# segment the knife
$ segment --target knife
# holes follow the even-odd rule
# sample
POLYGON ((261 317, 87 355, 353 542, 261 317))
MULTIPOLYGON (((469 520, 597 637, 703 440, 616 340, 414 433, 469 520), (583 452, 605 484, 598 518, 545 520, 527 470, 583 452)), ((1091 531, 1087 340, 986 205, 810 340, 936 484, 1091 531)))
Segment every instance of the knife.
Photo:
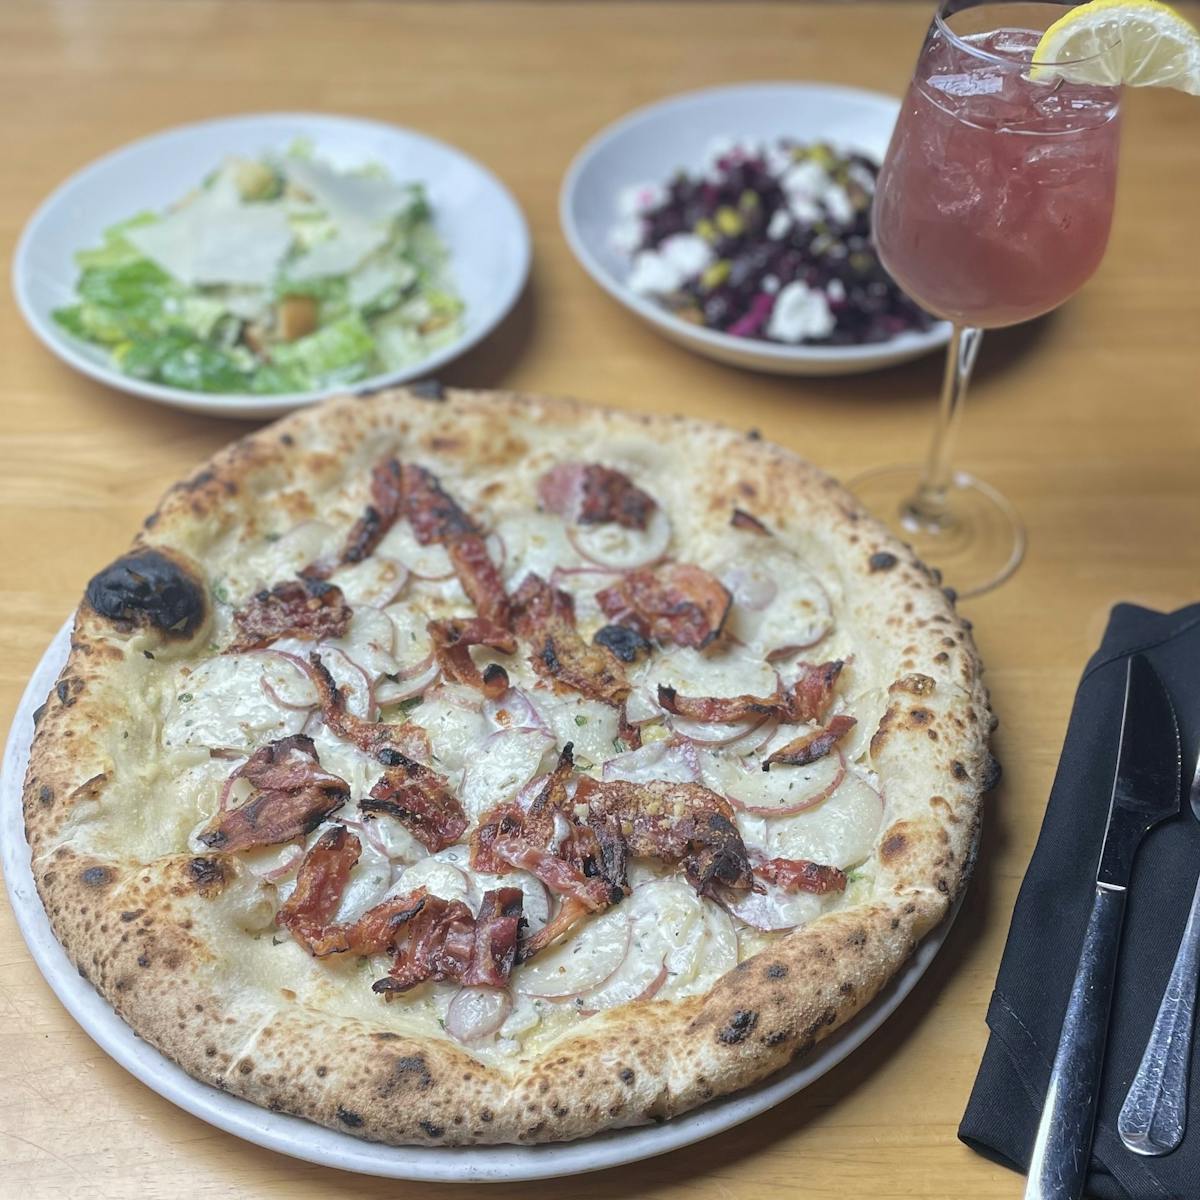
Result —
POLYGON ((1078 1200, 1084 1188, 1094 1128, 1096 1106, 1124 911, 1136 850, 1149 828, 1180 812, 1180 751, 1177 725, 1171 703, 1160 679, 1144 655, 1129 658, 1118 757, 1106 831, 1098 867, 1095 894, 1063 1023, 1029 1169, 1025 1200, 1078 1200))

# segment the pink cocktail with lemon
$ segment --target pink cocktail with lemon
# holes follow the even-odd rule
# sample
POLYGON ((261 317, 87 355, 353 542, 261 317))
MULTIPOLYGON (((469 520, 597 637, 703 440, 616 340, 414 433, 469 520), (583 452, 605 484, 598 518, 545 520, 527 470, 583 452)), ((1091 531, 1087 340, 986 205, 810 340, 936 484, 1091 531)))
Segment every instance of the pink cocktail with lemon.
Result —
POLYGON ((1200 32, 1160 0, 1093 0, 1079 5, 1060 0, 942 0, 927 34, 880 173, 873 210, 874 237, 881 261, 895 281, 926 310, 953 323, 937 429, 924 465, 878 467, 852 483, 861 500, 898 530, 926 563, 943 569, 960 595, 983 591, 1007 578, 1023 558, 1024 535, 1020 518, 999 490, 950 466, 951 449, 983 329, 1016 324, 1055 309, 1083 286, 1099 265, 1108 242, 1116 188, 1122 86, 1167 86, 1200 95, 1200 32))
POLYGON ((1119 123, 1118 88, 1031 80, 1022 68, 1037 46, 1039 35, 1023 29, 1005 29, 969 36, 964 47, 935 28, 926 43, 903 106, 880 179, 874 219, 875 241, 884 265, 904 290, 931 313, 961 324, 989 328, 1027 320, 1058 306, 1092 276, 1106 248, 1115 197, 1119 123))

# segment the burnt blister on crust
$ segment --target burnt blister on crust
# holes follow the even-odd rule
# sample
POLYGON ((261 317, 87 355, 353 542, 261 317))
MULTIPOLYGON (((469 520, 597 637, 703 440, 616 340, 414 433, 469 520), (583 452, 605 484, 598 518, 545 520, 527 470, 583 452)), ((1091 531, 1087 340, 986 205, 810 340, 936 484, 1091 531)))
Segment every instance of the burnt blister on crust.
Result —
POLYGON ((741 1042, 752 1033, 758 1022, 758 1013, 753 1010, 738 1009, 734 1012, 727 1025, 720 1030, 717 1035, 719 1041, 727 1045, 733 1045, 741 1042))
POLYGON ((188 877, 201 895, 207 897, 223 889, 226 879, 224 866, 219 858, 209 857, 195 857, 188 860, 185 870, 188 877))
POLYGON ((86 589, 86 602, 97 613, 123 629, 152 626, 168 636, 188 638, 200 627, 206 617, 207 605, 204 587, 190 571, 174 559, 159 550, 148 548, 133 551, 118 559, 93 577, 86 589))

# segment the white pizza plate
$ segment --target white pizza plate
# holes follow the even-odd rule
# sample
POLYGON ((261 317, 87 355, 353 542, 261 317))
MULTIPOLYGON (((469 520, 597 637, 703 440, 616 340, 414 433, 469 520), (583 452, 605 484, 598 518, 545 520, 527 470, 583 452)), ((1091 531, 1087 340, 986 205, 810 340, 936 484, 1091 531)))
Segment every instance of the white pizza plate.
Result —
POLYGON ((271 396, 205 394, 135 379, 111 367, 107 350, 71 336, 52 319, 53 309, 72 303, 78 270, 73 257, 78 250, 98 244, 105 228, 145 210, 162 211, 195 187, 203 175, 231 155, 257 156, 267 151, 281 151, 300 138, 310 142, 316 154, 341 170, 378 162, 398 181, 419 181, 425 184, 437 227, 449 251, 451 276, 464 303, 463 330, 456 340, 406 368, 358 381, 351 390, 373 389, 426 376, 479 342, 501 321, 518 299, 530 269, 531 245, 526 221, 511 194, 491 172, 458 149, 415 131, 371 120, 324 114, 268 113, 223 118, 182 126, 139 139, 93 162, 60 185, 34 214, 23 231, 13 260, 12 283, 18 306, 33 331, 49 349, 74 368, 109 386, 181 409, 224 417, 269 418, 347 390, 345 386, 271 396))
POLYGON ((601 132, 582 149, 567 171, 560 194, 560 222, 569 245, 584 268, 605 291, 672 340, 692 350, 725 363, 772 373, 821 376, 871 371, 903 362, 944 346, 949 341, 949 324, 941 321, 925 332, 908 332, 883 343, 853 346, 793 346, 733 336, 689 323, 626 287, 629 258, 612 244, 611 233, 618 219, 617 198, 629 185, 666 181, 676 169, 700 170, 715 139, 768 141, 787 136, 802 142, 826 141, 844 151, 857 151, 881 162, 899 111, 899 102, 891 96, 837 85, 810 83, 753 83, 685 93, 641 108, 601 132))
POLYGON ((22 818, 21 792, 33 730, 32 712, 45 700, 68 654, 70 621, 55 636, 27 686, 11 727, 0 777, 0 859, 12 908, 33 958, 63 1005, 102 1049, 152 1090, 209 1124, 264 1147, 313 1163, 376 1176, 418 1181, 505 1182, 567 1176, 635 1162, 698 1142, 746 1121, 790 1097, 832 1069, 876 1031, 914 987, 944 942, 957 910, 922 942, 905 968, 864 1012, 824 1041, 810 1055, 758 1086, 716 1101, 663 1124, 618 1130, 576 1142, 534 1146, 428 1147, 389 1147, 367 1142, 287 1115, 274 1113, 195 1080, 135 1034, 79 974, 54 935, 35 888, 22 818))

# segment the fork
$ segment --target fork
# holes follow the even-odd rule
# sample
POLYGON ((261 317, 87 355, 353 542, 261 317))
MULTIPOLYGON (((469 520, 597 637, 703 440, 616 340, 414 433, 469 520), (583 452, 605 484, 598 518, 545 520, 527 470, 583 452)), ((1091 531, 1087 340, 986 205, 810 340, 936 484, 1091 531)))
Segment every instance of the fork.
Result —
MULTIPOLYGON (((1117 1129, 1125 1148, 1142 1156, 1162 1156, 1176 1149, 1183 1140, 1187 1119, 1188 1091, 1198 981, 1200 977, 1200 882, 1199 878, 1179 949, 1147 1046, 1118 1118, 1117 1129)), ((1194 816, 1200 821, 1200 758, 1190 787, 1190 802, 1194 816)))

